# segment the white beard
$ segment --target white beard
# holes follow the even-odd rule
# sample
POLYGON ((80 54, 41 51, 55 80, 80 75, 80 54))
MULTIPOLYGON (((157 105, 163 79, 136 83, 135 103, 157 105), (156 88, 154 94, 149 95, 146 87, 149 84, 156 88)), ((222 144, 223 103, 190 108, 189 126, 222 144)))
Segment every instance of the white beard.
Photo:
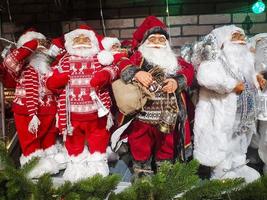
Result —
POLYGON ((149 47, 147 45, 145 41, 138 49, 142 54, 142 55, 146 60, 149 64, 155 65, 159 65, 160 67, 164 69, 165 74, 170 75, 176 74, 179 69, 179 68, 176 55, 175 54, 172 50, 168 42, 166 43, 166 47, 157 48, 149 47))
POLYGON ((85 47, 85 46, 76 48, 72 46, 72 41, 68 42, 66 40, 65 47, 66 49, 69 54, 72 55, 84 57, 91 57, 96 55, 99 51, 98 45, 97 47, 96 45, 92 43, 92 47, 85 47))
POLYGON ((41 74, 44 75, 48 75, 49 72, 51 72, 51 68, 49 62, 49 56, 48 58, 45 54, 41 53, 37 53, 33 54, 30 58, 30 62, 29 64, 37 71, 41 74))
POLYGON ((248 81, 252 84, 256 83, 255 82, 255 74, 254 61, 254 57, 247 46, 247 45, 234 44, 230 42, 226 42, 228 43, 224 43, 224 47, 223 50, 227 59, 230 64, 234 69, 232 69, 235 73, 239 71, 246 79, 248 81))

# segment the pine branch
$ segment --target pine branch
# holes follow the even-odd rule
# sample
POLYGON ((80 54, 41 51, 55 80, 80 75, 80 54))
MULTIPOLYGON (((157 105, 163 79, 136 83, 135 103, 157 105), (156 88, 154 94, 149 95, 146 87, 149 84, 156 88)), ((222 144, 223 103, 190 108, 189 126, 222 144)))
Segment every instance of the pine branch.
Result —
POLYGON ((202 182, 199 186, 192 189, 186 192, 181 198, 177 198, 177 199, 186 200, 210 200, 221 199, 223 194, 227 195, 230 191, 234 190, 240 186, 245 181, 242 179, 227 179, 225 180, 210 180, 212 181, 207 180, 202 182))
POLYGON ((52 180, 49 174, 45 174, 39 178, 36 184, 35 199, 38 200, 54 200, 55 198, 55 188, 54 190, 52 180))
POLYGON ((18 170, 22 171, 20 172, 26 175, 37 165, 40 159, 41 158, 36 157, 34 158, 33 158, 25 164, 18 170))
POLYGON ((0 171, 1 169, 1 168, 5 168, 5 166, 13 166, 14 168, 14 164, 12 160, 8 155, 7 151, 3 142, 0 141, 0 171))

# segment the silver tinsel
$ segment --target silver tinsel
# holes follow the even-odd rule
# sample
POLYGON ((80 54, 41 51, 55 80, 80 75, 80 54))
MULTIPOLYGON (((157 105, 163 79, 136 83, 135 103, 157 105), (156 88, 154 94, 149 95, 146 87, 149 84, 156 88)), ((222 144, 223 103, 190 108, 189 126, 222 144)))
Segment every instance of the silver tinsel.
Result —
POLYGON ((217 46, 216 38, 213 34, 209 34, 203 38, 198 42, 197 41, 193 47, 193 55, 191 59, 192 62, 194 66, 199 66, 201 62, 205 61, 206 60, 214 60, 218 57, 219 53, 219 50, 217 46))
POLYGON ((182 46, 181 49, 181 57, 186 61, 189 63, 191 63, 191 59, 193 54, 193 44, 186 44, 182 46))

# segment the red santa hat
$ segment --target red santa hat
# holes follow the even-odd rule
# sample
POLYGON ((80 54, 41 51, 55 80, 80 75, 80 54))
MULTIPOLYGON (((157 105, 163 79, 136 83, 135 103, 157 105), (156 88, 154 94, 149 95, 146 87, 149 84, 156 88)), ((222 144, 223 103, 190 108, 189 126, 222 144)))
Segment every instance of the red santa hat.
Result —
POLYGON ((97 34, 92 28, 87 25, 80 25, 79 28, 72 31, 66 34, 65 33, 64 39, 65 37, 65 46, 72 45, 73 39, 79 35, 83 34, 84 35, 90 38, 91 42, 99 49, 99 52, 97 56, 99 62, 103 65, 110 65, 113 61, 114 60, 113 55, 109 52, 102 49, 104 49, 101 43, 103 36, 97 34))
POLYGON ((111 51, 112 47, 114 44, 118 44, 121 45, 120 40, 119 42, 118 38, 114 37, 104 37, 101 42, 102 45, 105 50, 110 51, 111 51))
POLYGON ((141 44, 152 34, 161 34, 165 36, 167 40, 168 38, 169 40, 169 35, 167 31, 166 25, 164 23, 154 16, 148 16, 133 34, 132 49, 137 48, 137 46, 141 44))
POLYGON ((238 32, 245 35, 244 30, 234 25, 227 25, 214 29, 211 33, 214 37, 215 35, 216 41, 218 48, 221 48, 224 43, 228 41, 231 41, 232 37, 233 34, 238 32))
POLYGON ((37 39, 46 39, 46 37, 42 34, 38 32, 33 28, 31 28, 29 29, 21 35, 17 42, 17 46, 18 48, 22 46, 24 46, 22 45, 32 40, 37 39))
POLYGON ((254 36, 255 37, 250 38, 250 43, 251 47, 256 48, 257 42, 263 39, 267 39, 267 33, 261 33, 254 36))

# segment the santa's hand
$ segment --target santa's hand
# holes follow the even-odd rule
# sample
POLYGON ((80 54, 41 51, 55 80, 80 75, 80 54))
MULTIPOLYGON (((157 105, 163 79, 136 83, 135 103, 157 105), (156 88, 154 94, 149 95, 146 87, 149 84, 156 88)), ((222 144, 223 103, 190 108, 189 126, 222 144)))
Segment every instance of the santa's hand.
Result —
POLYGON ((261 90, 263 90, 266 86, 266 82, 267 84, 266 78, 265 80, 262 74, 258 74, 256 77, 259 84, 261 90))
POLYGON ((91 79, 90 84, 92 87, 98 89, 106 85, 110 82, 110 74, 109 72, 105 70, 101 70, 101 71, 95 73, 93 78, 91 79))
POLYGON ((163 88, 162 87, 163 92, 172 93, 174 93, 178 87, 177 81, 175 79, 169 78, 170 79, 166 79, 164 82, 165 84, 163 88))
POLYGON ((235 94, 240 94, 245 90, 245 86, 243 82, 239 82, 235 87, 233 90, 233 92, 237 93, 235 94))
POLYGON ((143 85, 147 88, 149 87, 149 86, 153 81, 152 75, 148 72, 142 71, 140 71, 136 73, 134 77, 134 79, 141 83, 143 85))

